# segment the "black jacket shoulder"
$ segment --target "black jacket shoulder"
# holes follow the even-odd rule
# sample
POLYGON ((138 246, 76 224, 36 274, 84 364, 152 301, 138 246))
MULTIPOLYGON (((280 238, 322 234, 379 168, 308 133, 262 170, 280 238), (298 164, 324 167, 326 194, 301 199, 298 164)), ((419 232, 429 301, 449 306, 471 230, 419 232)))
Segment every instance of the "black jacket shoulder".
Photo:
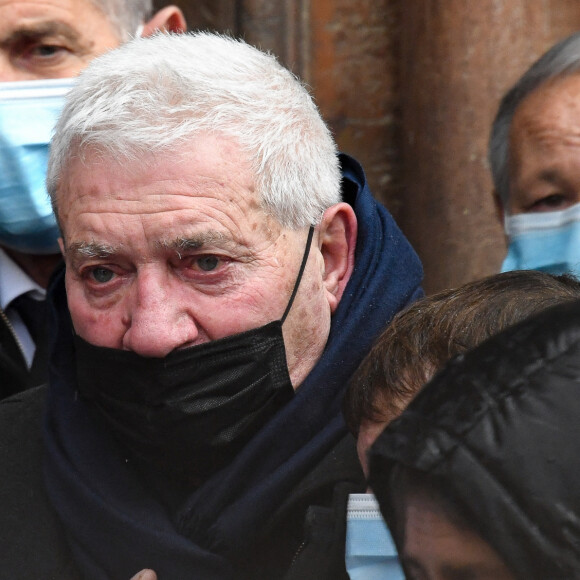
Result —
POLYGON ((240 566, 252 580, 270 580, 281 577, 280 562, 291 562, 284 576, 284 580, 349 580, 345 562, 346 516, 349 493, 364 493, 366 485, 356 452, 356 445, 353 436, 347 433, 289 494, 285 502, 273 513, 269 523, 258 535, 256 545, 249 555, 251 561, 240 566), (255 566, 256 561, 260 562, 259 570, 255 566))
MULTIPOLYGON (((42 469, 42 420, 46 387, 36 387, 0 401, 0 470, 11 477, 0 477, 0 495, 4 500, 0 524, 0 580, 81 580, 70 553, 64 532, 45 491, 42 469)), ((262 530, 252 553, 262 564, 259 570, 255 568, 256 559, 241 564, 241 570, 251 570, 251 580, 273 580, 272 571, 280 572, 280 562, 292 562, 284 580, 348 580, 344 562, 346 522, 346 506, 349 493, 364 492, 365 482, 356 455, 354 439, 349 435, 344 437, 310 473, 289 494, 287 499, 272 516, 269 525, 262 530)))
POLYGON ((80 580, 70 556, 65 536, 58 519, 51 506, 45 490, 42 469, 42 418, 46 387, 36 387, 0 401, 0 469, 3 475, 0 479, 0 496, 3 502, 0 518, 0 580, 80 580))

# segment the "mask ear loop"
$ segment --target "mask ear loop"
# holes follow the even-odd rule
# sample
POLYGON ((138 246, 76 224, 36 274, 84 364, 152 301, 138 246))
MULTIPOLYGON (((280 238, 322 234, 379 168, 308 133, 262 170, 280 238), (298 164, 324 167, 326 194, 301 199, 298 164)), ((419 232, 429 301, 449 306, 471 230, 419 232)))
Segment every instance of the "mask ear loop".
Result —
POLYGON ((307 261, 309 254, 314 231, 314 226, 310 225, 309 231, 307 240, 305 250, 302 261, 292 293, 285 311, 281 319, 281 324, 283 324, 291 308, 299 286, 307 261))

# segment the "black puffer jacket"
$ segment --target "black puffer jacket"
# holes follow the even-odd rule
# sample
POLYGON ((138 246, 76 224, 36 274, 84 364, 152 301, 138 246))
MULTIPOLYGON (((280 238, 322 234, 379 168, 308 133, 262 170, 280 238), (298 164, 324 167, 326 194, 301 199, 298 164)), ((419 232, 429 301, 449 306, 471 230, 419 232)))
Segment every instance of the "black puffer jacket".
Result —
POLYGON ((502 557, 517 578, 550 580, 580 578, 580 302, 554 308, 503 332, 469 353, 455 359, 427 385, 402 416, 379 437, 371 452, 371 484, 391 529, 397 528, 396 515, 388 491, 393 468, 400 464, 438 478, 453 498, 471 514, 473 526, 502 557))

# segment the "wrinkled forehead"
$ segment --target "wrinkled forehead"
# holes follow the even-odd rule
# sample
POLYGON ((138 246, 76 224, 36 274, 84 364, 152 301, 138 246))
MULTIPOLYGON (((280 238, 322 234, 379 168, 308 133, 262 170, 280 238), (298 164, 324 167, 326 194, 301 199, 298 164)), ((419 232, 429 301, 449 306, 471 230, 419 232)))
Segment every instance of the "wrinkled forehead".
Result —
POLYGON ((85 150, 70 157, 61 175, 56 195, 59 224, 64 235, 68 236, 74 230, 85 229, 99 220, 95 216, 102 216, 103 224, 100 228, 113 227, 105 222, 117 219, 139 219, 145 224, 154 225, 156 215, 163 216, 170 224, 169 217, 173 216, 175 223, 184 221, 183 215, 187 215, 192 228, 204 221, 222 224, 224 230, 233 231, 245 222, 254 224, 257 229, 273 227, 272 220, 262 208, 261 200, 256 191, 254 171, 234 142, 213 136, 207 136, 179 151, 151 152, 118 157, 98 149, 85 150))
POLYGON ((58 207, 65 203, 71 203, 79 193, 79 184, 85 193, 98 194, 98 189, 94 187, 95 182, 102 182, 112 175, 108 185, 112 190, 117 186, 121 189, 132 185, 163 182, 170 179, 177 181, 183 179, 184 187, 203 187, 204 183, 212 181, 223 188, 233 184, 239 188, 243 188, 257 200, 257 179, 254 168, 247 155, 234 139, 205 133, 188 139, 186 143, 177 143, 165 148, 154 150, 129 144, 123 147, 110 147, 85 143, 80 146, 73 142, 65 158, 59 173, 59 178, 55 193, 58 207))
POLYGON ((580 126, 580 73, 560 76, 543 83, 522 100, 515 111, 511 126, 510 135, 512 139, 526 135, 531 138, 544 132, 564 130, 571 125, 580 126))

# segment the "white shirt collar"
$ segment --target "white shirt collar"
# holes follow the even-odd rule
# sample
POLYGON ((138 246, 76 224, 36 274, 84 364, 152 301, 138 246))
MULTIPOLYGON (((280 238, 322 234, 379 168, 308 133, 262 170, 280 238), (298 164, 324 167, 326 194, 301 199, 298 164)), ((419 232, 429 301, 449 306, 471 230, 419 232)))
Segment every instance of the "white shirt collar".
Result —
POLYGON ((26 274, 6 253, 5 251, 0 248, 0 309, 5 310, 11 301, 17 297, 28 292, 33 292, 32 297, 39 299, 44 299, 46 295, 46 291, 26 274))

